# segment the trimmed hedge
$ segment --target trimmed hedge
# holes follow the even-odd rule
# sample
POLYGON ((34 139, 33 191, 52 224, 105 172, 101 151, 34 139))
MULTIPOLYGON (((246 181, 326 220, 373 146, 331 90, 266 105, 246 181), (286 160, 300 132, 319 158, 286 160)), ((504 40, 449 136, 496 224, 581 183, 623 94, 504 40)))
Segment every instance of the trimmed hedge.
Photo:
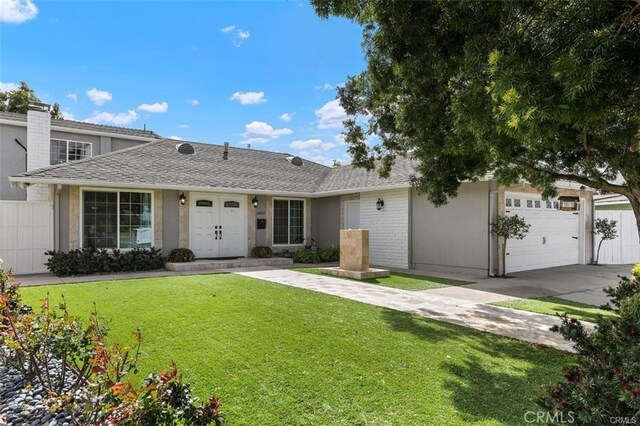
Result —
POLYGON ((60 277, 65 276, 115 272, 127 272, 144 271, 160 269, 164 267, 165 259, 158 248, 142 249, 136 248, 124 252, 116 249, 111 252, 104 249, 84 248, 72 250, 66 253, 59 251, 49 251, 45 253, 49 258, 45 265, 52 274, 60 277))
POLYGON ((299 263, 313 263, 334 262, 339 261, 340 257, 340 252, 339 247, 329 247, 324 249, 314 250, 305 249, 295 252, 293 258, 294 262, 299 263))
POLYGON ((269 258, 273 257, 273 253, 271 248, 270 247, 262 246, 255 246, 251 251, 250 257, 255 258, 269 258))
POLYGON ((166 260, 167 263, 184 263, 191 262, 195 261, 195 255, 190 249, 186 248, 176 248, 171 251, 167 257, 166 260))

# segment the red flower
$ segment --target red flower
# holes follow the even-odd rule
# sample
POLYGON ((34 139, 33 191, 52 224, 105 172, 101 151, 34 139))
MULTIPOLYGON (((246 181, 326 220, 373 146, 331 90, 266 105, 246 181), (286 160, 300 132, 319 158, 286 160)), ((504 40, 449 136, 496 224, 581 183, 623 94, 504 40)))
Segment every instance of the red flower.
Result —
POLYGON ((568 400, 565 398, 564 398, 560 400, 560 403, 563 407, 568 405, 568 400))
POLYGON ((634 388, 633 388, 632 392, 635 397, 636 397, 640 396, 640 387, 636 387, 634 388))

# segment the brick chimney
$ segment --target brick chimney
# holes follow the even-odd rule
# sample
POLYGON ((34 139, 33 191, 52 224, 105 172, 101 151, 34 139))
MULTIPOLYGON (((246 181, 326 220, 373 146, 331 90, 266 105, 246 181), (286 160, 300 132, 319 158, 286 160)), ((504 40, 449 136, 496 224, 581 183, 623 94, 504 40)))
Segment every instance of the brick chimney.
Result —
MULTIPOLYGON (((42 103, 31 103, 27 115, 27 171, 29 171, 48 166, 50 165, 50 149, 51 127, 50 105, 42 103)), ((48 186, 43 184, 38 184, 27 187, 27 201, 49 201, 49 195, 48 186)))

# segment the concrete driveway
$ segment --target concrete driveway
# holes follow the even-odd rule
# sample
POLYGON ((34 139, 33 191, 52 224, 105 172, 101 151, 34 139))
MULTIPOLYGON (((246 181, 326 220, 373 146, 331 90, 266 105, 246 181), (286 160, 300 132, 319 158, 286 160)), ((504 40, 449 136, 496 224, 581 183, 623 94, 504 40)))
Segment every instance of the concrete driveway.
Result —
POLYGON ((513 273, 513 278, 489 278, 480 280, 474 284, 423 291, 436 295, 451 297, 482 303, 489 303, 520 298, 534 298, 552 296, 569 300, 598 306, 608 302, 606 296, 602 290, 607 287, 616 284, 619 280, 618 275, 630 276, 632 265, 605 265, 601 266, 583 265, 568 266, 513 273))

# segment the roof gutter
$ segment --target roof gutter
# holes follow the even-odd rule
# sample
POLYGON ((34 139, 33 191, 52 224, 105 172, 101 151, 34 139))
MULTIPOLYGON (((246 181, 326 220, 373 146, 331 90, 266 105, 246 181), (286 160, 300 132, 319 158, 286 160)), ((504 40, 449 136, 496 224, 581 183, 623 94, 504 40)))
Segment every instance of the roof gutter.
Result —
POLYGON ((34 184, 60 184, 78 186, 117 188, 146 189, 161 189, 200 192, 211 192, 259 195, 286 196, 292 196, 308 198, 316 198, 364 192, 371 192, 388 190, 409 188, 410 184, 401 184, 373 187, 355 188, 342 190, 319 192, 298 192, 282 191, 262 190, 242 188, 230 188, 206 186, 174 185, 158 185, 142 183, 128 183, 104 181, 64 179, 51 179, 32 177, 11 176, 9 179, 13 187, 25 188, 34 184))
MULTIPOLYGON (((97 136, 106 136, 131 140, 150 142, 159 140, 163 138, 148 137, 138 136, 121 133, 104 131, 88 130, 56 125, 52 123, 51 130, 70 133, 97 136)), ((27 122, 4 119, 0 119, 0 124, 12 125, 13 126, 27 127, 27 122)))
POLYGON ((293 196, 304 198, 311 198, 317 195, 313 193, 301 192, 280 192, 268 190, 260 190, 241 188, 229 188, 206 186, 174 185, 158 185, 142 183, 129 183, 87 180, 58 179, 52 180, 52 179, 28 177, 12 176, 9 179, 13 187, 25 188, 34 184, 57 184, 92 187, 109 188, 146 189, 146 190, 159 189, 199 192, 211 192, 256 195, 293 196))

